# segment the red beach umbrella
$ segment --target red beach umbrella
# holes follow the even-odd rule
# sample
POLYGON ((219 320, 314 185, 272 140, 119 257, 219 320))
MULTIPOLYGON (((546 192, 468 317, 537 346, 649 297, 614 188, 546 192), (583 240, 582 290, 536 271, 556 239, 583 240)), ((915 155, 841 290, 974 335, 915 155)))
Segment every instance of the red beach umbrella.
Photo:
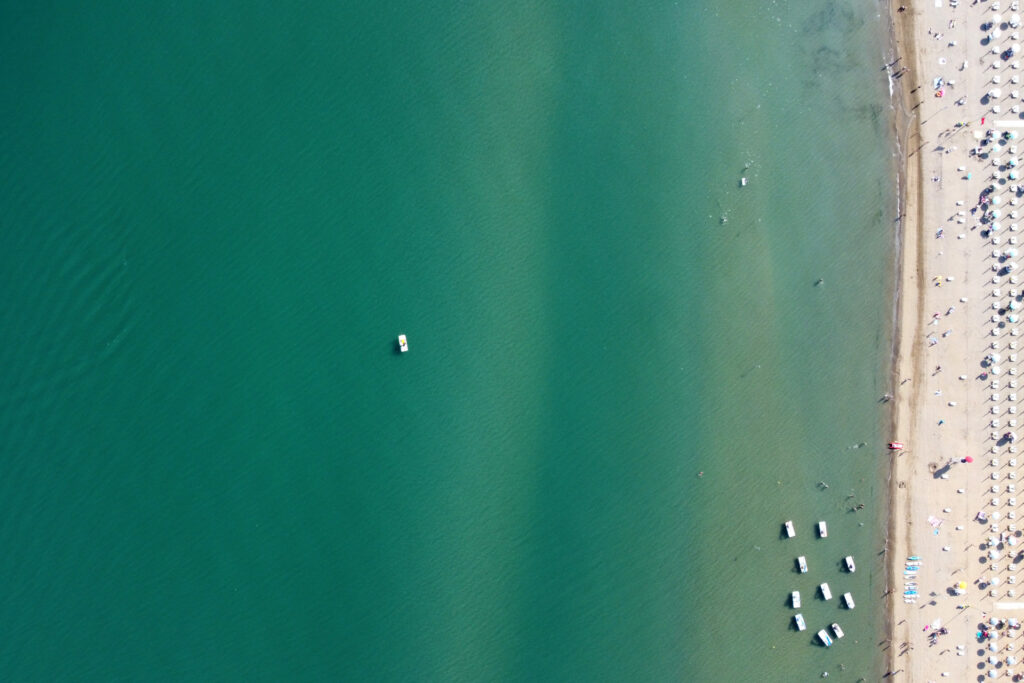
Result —
POLYGON ((971 463, 974 461, 973 457, 969 456, 965 456, 964 461, 967 463, 971 463))

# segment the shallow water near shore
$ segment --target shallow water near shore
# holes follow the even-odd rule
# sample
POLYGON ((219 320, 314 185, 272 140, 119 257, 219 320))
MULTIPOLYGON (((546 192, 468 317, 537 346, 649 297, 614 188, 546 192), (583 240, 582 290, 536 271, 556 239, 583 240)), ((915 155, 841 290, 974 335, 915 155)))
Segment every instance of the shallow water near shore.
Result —
POLYGON ((0 678, 7 680, 742 680, 807 680, 828 669, 834 681, 875 673, 881 622, 884 422, 895 208, 882 20, 874 3, 849 1, 806 7, 801 3, 664 3, 637 9, 616 3, 390 6, 310 2, 296 15, 287 6, 185 3, 155 7, 24 9, 4 23, 5 127, 0 130, 1 270, 7 303, 0 309, 0 454, 3 458, 0 589, 0 678), (814 644, 814 632, 837 620, 847 635, 829 651, 814 644), (809 631, 795 633, 787 597, 799 588, 809 631), (858 600, 852 613, 837 606, 845 590, 858 600), (839 570, 846 554, 858 558, 855 575, 839 570), (785 519, 796 522, 797 539, 781 539, 785 519), (828 520, 829 539, 814 538, 816 520, 828 520), (822 580, 833 588, 829 604, 814 593, 822 580), (409 354, 394 349, 397 333, 409 335, 409 354), (806 555, 812 572, 796 574, 795 556, 806 555))

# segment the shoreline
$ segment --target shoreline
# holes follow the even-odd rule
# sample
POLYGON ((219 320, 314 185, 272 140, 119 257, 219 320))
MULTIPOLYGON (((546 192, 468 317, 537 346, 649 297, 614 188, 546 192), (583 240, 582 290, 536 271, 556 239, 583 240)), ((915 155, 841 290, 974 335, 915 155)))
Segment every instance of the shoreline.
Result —
MULTIPOLYGON (((894 303, 890 382, 892 399, 887 424, 893 435, 911 431, 913 411, 912 392, 901 390, 901 377, 913 376, 917 360, 913 343, 922 309, 920 303, 922 257, 918 232, 922 223, 921 179, 923 175, 919 155, 911 155, 911 140, 920 138, 920 118, 913 114, 910 80, 901 78, 892 98, 894 137, 897 148, 897 215, 904 215, 903 220, 898 220, 895 238, 896 260, 893 277, 894 287, 894 303)), ((907 547, 905 533, 898 520, 907 520, 906 501, 900 498, 899 484, 903 476, 900 457, 892 457, 888 464, 887 509, 889 513, 884 542, 885 589, 892 597, 899 580, 897 559, 907 547)), ((888 11, 893 59, 901 55, 916 55, 915 34, 915 18, 912 12, 898 13, 896 3, 891 3, 888 11)), ((883 642, 896 642, 898 608, 896 600, 889 596, 883 610, 883 642)), ((884 672, 898 670, 896 648, 888 647, 884 672)), ((915 59, 914 70, 921 68, 915 59)))

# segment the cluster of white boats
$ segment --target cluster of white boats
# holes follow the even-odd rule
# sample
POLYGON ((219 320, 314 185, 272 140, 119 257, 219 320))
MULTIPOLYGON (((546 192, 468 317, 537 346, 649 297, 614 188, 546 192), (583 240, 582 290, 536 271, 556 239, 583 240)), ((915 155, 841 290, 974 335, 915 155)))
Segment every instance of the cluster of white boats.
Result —
POLYGON ((917 574, 922 563, 918 556, 909 556, 906 561, 904 573, 904 599, 905 603, 912 604, 916 603, 918 593, 917 574))
MULTIPOLYGON (((833 644, 833 637, 824 629, 817 631, 817 636, 824 646, 829 647, 833 644)), ((806 631, 806 623, 802 613, 796 613, 793 618, 799 631, 806 631)), ((827 583, 823 582, 819 587, 823 599, 827 601, 832 599, 831 591, 827 583)), ((842 599, 847 609, 854 609, 855 605, 851 592, 847 592, 842 595, 842 599)), ((800 591, 792 591, 791 596, 792 608, 801 609, 800 591)), ((798 556, 797 563, 800 573, 808 573, 808 564, 805 556, 798 556)), ((796 534, 792 519, 784 523, 787 538, 794 538, 796 534)), ((827 538, 828 534, 826 521, 819 521, 817 527, 819 538, 827 538)), ((832 623, 830 627, 835 639, 841 639, 845 634, 837 623, 832 623)), ((855 572, 856 568, 853 556, 847 556, 843 559, 848 572, 855 572)))

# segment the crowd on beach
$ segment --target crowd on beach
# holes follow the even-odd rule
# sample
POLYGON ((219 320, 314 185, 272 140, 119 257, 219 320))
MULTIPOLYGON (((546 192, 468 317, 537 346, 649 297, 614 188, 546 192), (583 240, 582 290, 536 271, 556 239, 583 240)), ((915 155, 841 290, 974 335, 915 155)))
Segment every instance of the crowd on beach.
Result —
POLYGON ((922 203, 907 210, 921 248, 903 261, 920 267, 904 274, 904 283, 917 279, 916 317, 908 330, 896 388, 881 399, 897 404, 899 438, 908 442, 908 449, 894 452, 894 503, 908 518, 889 551, 889 586, 882 598, 892 606, 890 637, 880 644, 889 661, 885 676, 923 681, 995 678, 1024 679, 1016 658, 1024 649, 1020 620, 1024 615, 1024 600, 1017 597, 1017 585, 1024 587, 1024 526, 1017 528, 1016 480, 1024 475, 1024 455, 1018 465, 1017 413, 1020 330, 1018 315, 1024 315, 1024 291, 1018 269, 1018 208, 1024 199, 1024 178, 1018 181, 1018 130, 1024 132, 1019 87, 1021 76, 1018 1, 977 0, 962 9, 955 0, 896 7, 895 22, 913 21, 914 64, 900 67, 901 56, 883 66, 895 83, 914 78, 905 87, 910 100, 904 111, 920 135, 910 146, 922 203), (925 559, 923 567, 903 567, 905 553, 925 559), (914 581, 914 590, 896 590, 900 579, 914 581))

